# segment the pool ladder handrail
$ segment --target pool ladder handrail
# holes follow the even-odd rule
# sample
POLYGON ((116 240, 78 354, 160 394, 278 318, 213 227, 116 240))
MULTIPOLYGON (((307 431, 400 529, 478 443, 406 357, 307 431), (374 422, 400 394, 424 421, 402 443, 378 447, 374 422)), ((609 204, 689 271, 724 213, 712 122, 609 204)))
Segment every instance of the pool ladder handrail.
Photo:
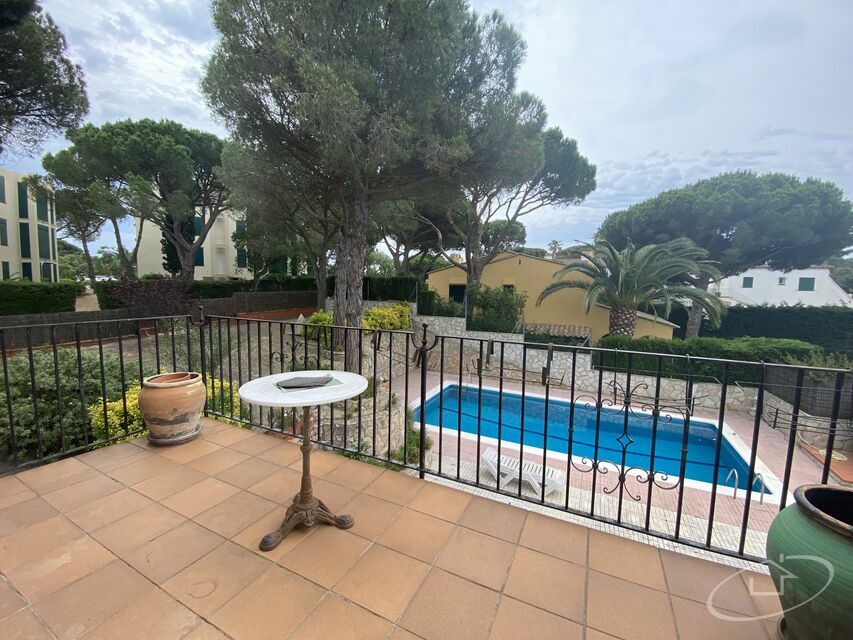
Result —
MULTIPOLYGON (((724 480, 724 485, 728 484, 730 478, 733 476, 735 480, 734 485, 733 501, 737 499, 737 495, 739 483, 739 475, 736 469, 732 467, 724 480)), ((759 483, 760 491, 759 503, 763 505, 763 501, 766 485, 764 481, 762 473, 759 472, 755 474, 753 481, 753 487, 757 481, 759 483)))

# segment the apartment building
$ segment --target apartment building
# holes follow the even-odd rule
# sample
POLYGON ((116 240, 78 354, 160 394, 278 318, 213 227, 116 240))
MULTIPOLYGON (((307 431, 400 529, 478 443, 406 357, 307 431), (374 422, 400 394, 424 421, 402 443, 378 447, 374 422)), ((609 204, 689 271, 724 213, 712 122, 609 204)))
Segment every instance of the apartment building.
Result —
POLYGON ((737 275, 725 278, 718 284, 712 284, 709 290, 717 294, 726 306, 739 305, 747 306, 766 305, 792 305, 813 306, 838 305, 853 307, 853 297, 847 293, 831 278, 829 267, 823 266, 814 266, 806 269, 799 269, 786 272, 773 270, 766 267, 755 267, 737 275))
POLYGON ((0 276, 3 280, 14 279, 53 282, 58 281, 58 258, 56 232, 56 215, 53 198, 37 197, 23 182, 25 175, 0 167, 0 276))

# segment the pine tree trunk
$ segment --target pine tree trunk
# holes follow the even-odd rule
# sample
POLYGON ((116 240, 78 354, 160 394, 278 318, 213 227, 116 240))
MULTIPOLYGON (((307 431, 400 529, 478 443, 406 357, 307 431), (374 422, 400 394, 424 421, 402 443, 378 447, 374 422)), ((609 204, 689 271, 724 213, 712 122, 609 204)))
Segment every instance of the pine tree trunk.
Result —
POLYGON ((327 291, 327 285, 326 281, 327 275, 327 262, 324 257, 316 256, 309 257, 313 267, 313 273, 317 294, 317 301, 316 305, 318 310, 325 310, 327 291))
MULTIPOLYGON (((689 312, 688 321, 685 330, 685 339, 698 337, 699 335, 704 314, 702 307, 695 300, 691 305, 689 312)), ((709 279, 696 282, 696 287, 707 291, 709 283, 709 279)))
POLYGON ((97 280, 93 260, 88 246, 88 242, 84 239, 82 239, 82 246, 87 269, 88 276, 93 292, 95 292, 97 280))
POLYGON ((624 335, 633 337, 636 329, 637 311, 638 310, 626 307, 618 307, 610 309, 609 324, 609 335, 624 335))
MULTIPOLYGON (((344 211, 342 217, 342 230, 336 264, 334 325, 361 328, 363 303, 362 288, 366 261, 369 250, 367 239, 367 226, 369 211, 364 193, 359 193, 344 211)), ((358 371, 358 331, 334 332, 334 346, 343 346, 345 333, 347 342, 345 364, 348 371, 358 371)))

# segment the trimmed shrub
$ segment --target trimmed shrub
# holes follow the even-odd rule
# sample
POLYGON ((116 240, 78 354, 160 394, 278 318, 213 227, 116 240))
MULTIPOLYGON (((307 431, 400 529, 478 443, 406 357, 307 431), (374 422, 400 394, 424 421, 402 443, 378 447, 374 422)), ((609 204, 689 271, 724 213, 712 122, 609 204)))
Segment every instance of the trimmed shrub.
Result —
POLYGON ((518 292, 511 288, 499 287, 494 288, 481 285, 468 294, 473 297, 471 317, 467 321, 468 330, 503 332, 513 332, 516 328, 526 303, 526 295, 518 292))
POLYGON ((411 306, 407 303, 399 303, 397 304, 370 308, 364 314, 362 326, 366 329, 397 330, 405 330, 411 328, 411 306))
POLYGON ((419 315, 423 315, 449 317, 465 317, 465 310, 464 305, 451 299, 441 297, 436 291, 424 287, 419 290, 417 303, 419 315))
POLYGON ((306 338, 315 339, 319 336, 330 332, 320 329, 320 327, 331 326, 333 323, 333 313, 322 311, 317 311, 307 318, 306 322, 307 326, 305 332, 306 338))
POLYGON ((8 280, 0 282, 0 315, 15 315, 45 313, 54 313, 74 311, 77 294, 77 287, 76 283, 66 281, 54 283, 42 282, 31 282, 27 280, 8 280))
MULTIPOLYGON (((797 340, 770 338, 751 338, 747 337, 729 340, 718 338, 698 338, 687 340, 654 338, 650 337, 634 338, 618 335, 611 335, 600 339, 596 346, 603 348, 709 358, 772 363, 786 363, 793 360, 804 361, 817 356, 821 351, 817 345, 797 340)), ((691 360, 689 364, 685 358, 664 358, 661 363, 663 375, 683 378, 687 374, 720 380, 724 368, 722 363, 691 360)), ((729 382, 754 382, 760 381, 761 366, 732 364, 729 368, 729 382)), ((627 354, 603 352, 592 356, 594 366, 601 366, 606 369, 626 369, 628 360, 627 354)), ((631 368, 634 373, 654 373, 657 367, 658 357, 633 355, 631 368)))

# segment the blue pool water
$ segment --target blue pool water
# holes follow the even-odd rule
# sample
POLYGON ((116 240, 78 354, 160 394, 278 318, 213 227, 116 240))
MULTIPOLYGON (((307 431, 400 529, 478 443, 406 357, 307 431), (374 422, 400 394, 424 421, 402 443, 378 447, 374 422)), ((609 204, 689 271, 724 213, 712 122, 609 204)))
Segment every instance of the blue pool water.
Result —
MULTIPOLYGON (((478 434, 478 404, 482 398, 479 426, 481 436, 498 439, 499 392, 462 385, 461 431, 473 434, 478 434)), ((689 425, 688 450, 685 474, 688 479, 711 483, 713 478, 716 439, 721 436, 714 424, 692 418, 689 425)), ((654 469, 676 479, 681 473, 681 453, 684 423, 679 416, 669 420, 659 419, 657 428, 654 455, 654 469)), ((647 470, 651 467, 652 415, 640 416, 629 413, 627 433, 632 442, 627 446, 625 465, 647 470)), ((617 465, 622 464, 622 447, 619 441, 624 429, 624 411, 618 407, 601 409, 597 460, 607 460, 617 465)), ((596 408, 575 403, 572 457, 595 458, 596 408)), ((439 417, 440 399, 437 393, 426 402, 426 423, 455 432, 460 425, 458 409, 460 386, 450 385, 443 388, 442 421, 439 417)), ((548 399, 547 450, 567 454, 570 402, 563 400, 548 399)), ((543 398, 526 396, 524 403, 524 445, 543 449, 545 402, 543 398)), ((521 394, 503 391, 501 421, 501 438, 503 442, 519 443, 521 434, 521 394)), ((748 464, 723 436, 717 482, 724 486, 726 476, 732 468, 737 470, 740 489, 745 489, 748 481, 748 464)), ((419 406, 415 411, 415 420, 421 422, 419 406)))

